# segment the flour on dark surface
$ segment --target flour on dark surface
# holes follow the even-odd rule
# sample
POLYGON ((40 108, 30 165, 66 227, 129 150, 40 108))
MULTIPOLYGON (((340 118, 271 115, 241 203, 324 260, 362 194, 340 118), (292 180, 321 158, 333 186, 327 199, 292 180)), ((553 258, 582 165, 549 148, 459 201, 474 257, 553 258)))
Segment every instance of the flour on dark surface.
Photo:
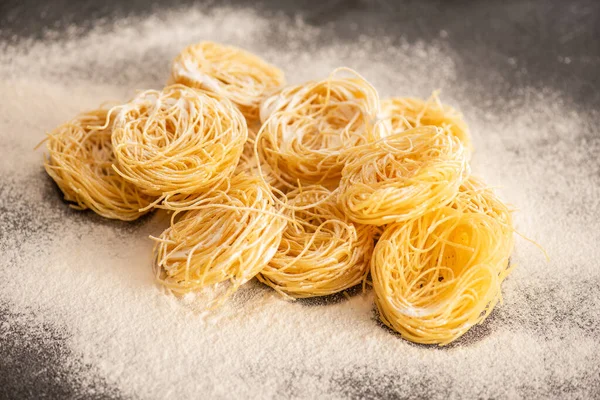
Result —
POLYGON ((60 398, 102 399, 107 398, 120 398, 119 393, 115 388, 110 388, 92 372, 92 367, 79 364, 79 357, 74 357, 66 345, 66 330, 58 328, 54 325, 45 323, 40 324, 25 314, 13 314, 8 306, 0 303, 0 353, 2 357, 0 361, 0 371, 5 372, 0 375, 0 398, 15 398, 15 394, 19 393, 19 398, 55 399, 60 398), (13 379, 11 375, 16 375, 20 379, 13 379), (74 375, 73 371, 79 372, 74 375))
MULTIPOLYGON (((442 24, 438 9, 426 3, 406 8, 406 32, 386 28, 399 17, 393 5, 387 16, 375 11, 380 24, 368 20, 362 1, 336 16, 334 3, 326 2, 317 11, 267 13, 268 3, 257 7, 187 7, 112 18, 98 24, 73 24, 38 35, 9 38, 0 46, 0 196, 0 373, 5 397, 187 398, 208 395, 214 398, 371 398, 544 397, 591 398, 600 396, 600 235, 595 225, 600 219, 600 140, 596 94, 570 91, 567 85, 578 80, 599 88, 590 78, 588 62, 599 66, 598 54, 566 53, 561 40, 572 41, 564 27, 574 23, 563 15, 556 21, 563 36, 527 34, 525 42, 547 45, 549 69, 565 76, 561 83, 549 71, 536 78, 536 64, 518 43, 502 45, 497 52, 486 50, 493 38, 477 36, 471 41, 451 17, 445 25, 429 27, 420 16, 427 11, 442 24), (382 96, 425 96, 440 88, 443 100, 462 110, 472 130, 475 149, 472 168, 518 209, 515 220, 519 232, 537 241, 549 252, 550 262, 534 244, 518 239, 512 261, 518 266, 503 286, 504 300, 485 322, 448 347, 441 348, 410 344, 376 320, 371 291, 349 290, 349 295, 288 303, 257 282, 250 283, 215 314, 198 313, 193 295, 180 301, 162 293, 152 280, 150 235, 160 234, 169 217, 160 211, 131 224, 104 220, 92 213, 71 210, 42 168, 42 151, 31 150, 49 130, 83 110, 93 108, 106 100, 126 101, 139 89, 160 88, 167 79, 170 61, 186 44, 205 39, 221 41, 247 48, 281 67, 292 84, 324 77, 341 64, 357 69, 378 88, 382 96), (36 381, 37 385, 23 386, 21 377, 36 381)), ((582 8, 564 11, 581 24, 589 23, 590 4, 583 2, 582 8)), ((526 13, 515 24, 527 24, 533 16, 526 13)), ((510 27, 493 25, 491 31, 502 31, 510 27)), ((466 13, 457 6, 450 15, 466 13)))

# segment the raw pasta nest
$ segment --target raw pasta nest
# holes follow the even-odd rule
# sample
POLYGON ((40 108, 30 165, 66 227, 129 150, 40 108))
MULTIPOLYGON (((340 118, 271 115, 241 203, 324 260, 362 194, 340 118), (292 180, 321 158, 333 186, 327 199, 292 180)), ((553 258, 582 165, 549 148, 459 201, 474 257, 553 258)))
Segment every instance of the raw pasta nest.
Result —
POLYGON ((339 292, 363 282, 369 271, 369 263, 374 243, 372 226, 356 225, 349 221, 338 207, 335 198, 328 189, 316 185, 297 189, 287 194, 287 202, 292 208, 288 208, 283 211, 295 223, 288 223, 277 252, 257 278, 285 296, 300 298, 328 295, 339 292))
POLYGON ((155 199, 139 191, 135 186, 124 179, 112 168, 116 161, 111 143, 112 123, 109 119, 107 109, 101 108, 80 114, 72 120, 58 127, 48 134, 46 141, 49 154, 44 163, 45 169, 63 192, 65 200, 75 203, 70 206, 78 210, 90 209, 107 218, 130 221, 138 218, 145 213, 139 211, 152 203, 155 199))
POLYGON ((340 192, 340 206, 349 218, 358 223, 379 225, 410 220, 449 204, 457 194, 460 186, 469 173, 469 168, 464 147, 454 136, 447 135, 437 128, 431 126, 411 129, 400 134, 386 137, 376 142, 355 149, 344 168, 339 188, 340 192))
POLYGON ((265 100, 261 106, 260 115, 263 125, 258 135, 258 148, 261 158, 266 161, 282 182, 293 189, 299 180, 301 184, 319 184, 329 187, 337 187, 345 161, 347 149, 365 143, 373 137, 379 105, 378 93, 370 84, 359 76, 350 78, 336 77, 334 72, 328 79, 321 81, 312 81, 301 85, 288 87, 265 100))
POLYGON ((240 111, 230 102, 213 94, 179 85, 165 87, 162 91, 150 90, 141 93, 130 102, 120 107, 115 119, 112 141, 117 161, 116 169, 119 174, 149 195, 158 196, 166 208, 181 208, 189 205, 205 194, 219 187, 227 181, 235 170, 247 138, 247 124, 240 111))
POLYGON ((155 259, 155 274, 158 281, 168 289, 176 293, 181 294, 208 288, 223 283, 227 283, 228 289, 218 296, 215 305, 219 304, 243 284, 251 279, 265 267, 277 250, 286 222, 274 207, 267 188, 256 178, 245 176, 238 176, 232 180, 231 186, 221 191, 214 192, 211 198, 200 201, 178 219, 175 216, 172 225, 161 234, 154 249, 155 259))
POLYGON ((511 271, 507 268, 512 245, 513 230, 509 211, 490 190, 481 186, 479 181, 471 180, 461 187, 461 193, 450 206, 444 207, 407 222, 392 224, 386 227, 374 250, 371 266, 374 290, 381 320, 408 340, 419 343, 444 345, 456 340, 474 325, 483 321, 501 298, 500 284, 511 271))
POLYGON ((430 98, 426 101, 416 98, 395 97, 381 100, 381 112, 384 118, 389 118, 388 122, 390 125, 387 131, 391 134, 399 133, 413 128, 432 125, 442 128, 445 132, 458 138, 467 149, 471 150, 472 146, 468 127, 463 118, 462 114, 452 107, 442 104, 438 96, 438 92, 434 92, 430 98))
POLYGON ((212 42, 205 41, 185 48, 174 60, 171 71, 171 82, 183 84, 192 87, 211 91, 230 100, 238 106, 247 119, 253 121, 258 120, 260 102, 271 91, 283 85, 285 81, 283 72, 279 69, 253 54, 241 49, 212 42))

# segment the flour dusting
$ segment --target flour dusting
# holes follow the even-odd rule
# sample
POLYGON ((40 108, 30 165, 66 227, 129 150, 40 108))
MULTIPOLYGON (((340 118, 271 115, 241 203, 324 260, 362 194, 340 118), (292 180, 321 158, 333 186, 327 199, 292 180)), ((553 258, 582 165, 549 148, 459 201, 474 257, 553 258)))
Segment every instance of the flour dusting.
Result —
POLYGON ((0 47, 0 250, 0 310, 7 310, 0 333, 7 336, 16 325, 53 326, 69 348, 61 357, 81 383, 83 395, 99 394, 146 399, 185 398, 325 398, 426 397, 430 398, 483 397, 591 397, 600 395, 600 248, 597 224, 600 219, 600 139, 593 122, 598 120, 598 111, 577 107, 559 93, 544 89, 516 88, 510 98, 498 98, 493 87, 503 79, 490 70, 489 82, 458 81, 459 61, 442 36, 434 42, 408 42, 362 36, 357 42, 325 41, 323 30, 284 16, 263 16, 249 9, 208 9, 190 8, 142 18, 129 18, 83 33, 74 28, 66 38, 21 41, 0 47), (150 235, 158 235, 168 224, 168 215, 159 212, 127 225, 69 209, 42 168, 42 151, 33 151, 46 132, 78 113, 108 100, 126 101, 141 89, 160 89, 167 79, 171 60, 186 45, 203 40, 213 40, 246 48, 283 69, 290 84, 324 77, 340 65, 356 69, 378 88, 382 97, 391 95, 427 97, 434 89, 442 89, 442 100, 462 110, 471 128, 475 147, 473 169, 519 209, 514 218, 518 231, 543 245, 552 259, 548 262, 534 245, 518 239, 512 261, 519 266, 503 285, 504 301, 487 320, 448 348, 418 346, 405 341, 378 322, 371 293, 313 301, 287 302, 260 284, 252 281, 213 315, 196 313, 193 299, 180 301, 163 294, 152 280, 150 235))

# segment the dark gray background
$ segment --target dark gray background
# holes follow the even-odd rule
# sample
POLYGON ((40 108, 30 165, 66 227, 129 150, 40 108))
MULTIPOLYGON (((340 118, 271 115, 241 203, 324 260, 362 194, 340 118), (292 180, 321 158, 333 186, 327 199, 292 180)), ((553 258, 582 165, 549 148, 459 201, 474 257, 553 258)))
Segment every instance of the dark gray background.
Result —
MULTIPOLYGON (((439 37, 439 26, 448 27, 453 33, 447 40, 460 57, 459 74, 473 78, 484 77, 490 68, 500 72, 506 79, 505 87, 496 88, 498 96, 508 96, 520 86, 549 87, 562 92, 576 103, 598 108, 600 104, 600 3, 596 1, 393 1, 389 0, 369 1, 273 1, 253 2, 256 7, 267 13, 281 11, 291 15, 299 14, 310 24, 329 27, 336 40, 351 40, 360 33, 349 29, 350 22, 358 23, 362 31, 374 35, 382 33, 411 40, 439 37), (507 57, 514 57, 530 72, 524 75, 506 63, 507 57), (555 62, 559 56, 571 58, 569 64, 555 62)), ((0 398, 78 398, 83 396, 81 384, 73 378, 64 362, 68 353, 60 329, 50 326, 32 331, 25 323, 5 335, 0 335, 0 398)), ((4 43, 30 38, 37 39, 48 29, 62 32, 73 23, 89 30, 98 19, 112 20, 132 15, 148 14, 160 9, 181 7, 192 3, 184 0, 153 2, 142 0, 117 1, 57 0, 48 2, 0 0, 0 50, 4 43)), ((112 388, 102 387, 97 397, 120 398, 119 393, 112 388)), ((6 306, 0 305, 0 323, 15 319, 6 306)), ((361 393, 365 396, 380 396, 386 393, 361 393)), ((231 5, 248 3, 233 1, 231 5)))

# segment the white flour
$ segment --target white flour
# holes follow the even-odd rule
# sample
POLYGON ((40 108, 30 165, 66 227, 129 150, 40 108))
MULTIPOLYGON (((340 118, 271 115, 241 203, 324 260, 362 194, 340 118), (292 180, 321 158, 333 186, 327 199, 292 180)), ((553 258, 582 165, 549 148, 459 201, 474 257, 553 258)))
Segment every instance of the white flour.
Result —
MULTIPOLYGON (((599 239, 600 203, 599 139, 591 123, 599 116, 591 110, 576 108, 559 93, 529 89, 514 91, 512 99, 498 98, 494 88, 503 84, 502 77, 491 71, 487 84, 460 81, 454 52, 441 40, 433 43, 392 43, 365 37, 357 43, 329 43, 323 31, 280 16, 267 18, 248 10, 222 9, 206 14, 192 8, 141 19, 130 19, 83 34, 74 30, 67 39, 22 42, 0 49, 0 223, 0 303, 7 304, 12 312, 26 315, 32 325, 47 323, 65 331, 74 373, 88 383, 86 390, 103 390, 93 383, 99 379, 126 397, 150 399, 203 397, 224 398, 240 397, 259 398, 279 397, 318 398, 397 396, 422 396, 438 398, 555 395, 578 397, 600 392, 600 298, 599 239), (504 285, 505 301, 484 325, 473 329, 458 344, 443 349, 412 345, 381 326, 375 318, 371 293, 324 305, 313 302, 287 302, 253 282, 214 315, 206 317, 193 312, 193 306, 163 295, 152 281, 150 234, 158 235, 168 222, 162 213, 129 225, 66 209, 43 172, 41 151, 31 151, 47 131, 84 109, 94 108, 105 100, 126 100, 138 89, 160 88, 167 78, 171 58, 187 44, 205 39, 238 45, 262 56, 285 71, 289 82, 321 78, 340 65, 357 69, 380 90, 381 95, 426 95, 441 87, 443 100, 462 109, 471 127, 476 151, 472 168, 521 210, 515 215, 518 230, 541 243, 550 252, 550 263, 532 244, 518 239, 513 259, 519 266, 504 285)), ((10 321, 0 326, 0 335, 11 330, 10 321)))

